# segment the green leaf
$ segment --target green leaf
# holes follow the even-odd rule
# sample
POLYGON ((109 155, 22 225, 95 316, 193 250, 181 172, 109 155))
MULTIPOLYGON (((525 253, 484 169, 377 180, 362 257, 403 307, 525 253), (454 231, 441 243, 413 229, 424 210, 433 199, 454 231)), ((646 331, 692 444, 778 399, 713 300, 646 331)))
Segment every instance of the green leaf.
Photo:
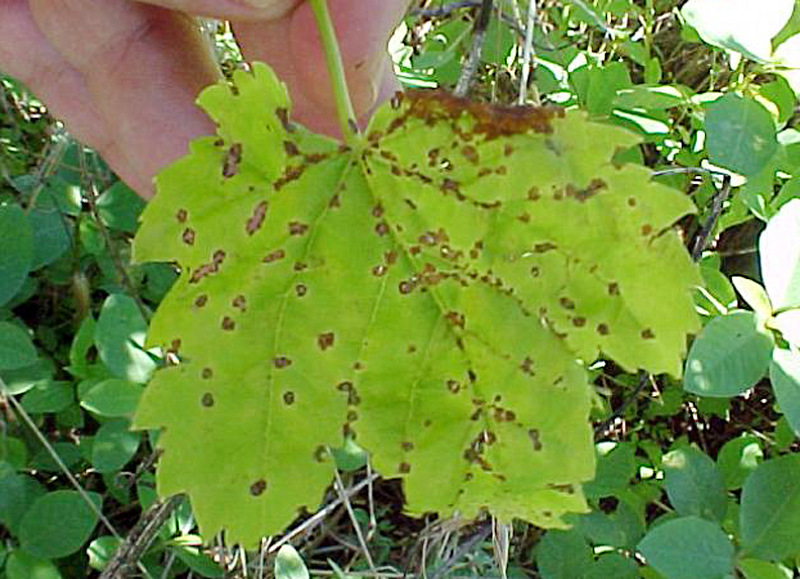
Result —
POLYGON ((797 435, 800 436, 800 356, 797 352, 776 348, 773 352, 773 357, 770 366, 770 379, 780 410, 785 416, 789 424, 797 435))
POLYGON ((632 559, 615 552, 601 554, 584 576, 587 579, 635 579, 638 577, 636 564, 632 559))
POLYGON ((582 577, 591 569, 593 558, 591 548, 578 532, 553 530, 546 533, 536 549, 537 555, 536 559, 539 572, 543 579, 573 579, 577 577, 582 577))
POLYGON ((7 579, 61 579, 62 576, 55 565, 51 561, 34 557, 20 550, 15 550, 9 556, 5 568, 5 575, 7 579))
POLYGON ((99 196, 96 202, 97 210, 100 218, 106 226, 127 233, 135 233, 138 227, 138 218, 145 205, 144 200, 132 190, 123 181, 118 181, 99 196))
POLYGON ((26 411, 30 413, 56 413, 65 409, 74 402, 74 388, 69 382, 57 382, 48 380, 35 386, 23 395, 21 402, 26 411))
POLYGON ((778 149, 774 123, 768 111, 755 100, 730 93, 708 105, 704 125, 707 139, 706 143, 709 159, 712 163, 748 177, 757 175, 768 163, 778 149))
POLYGON ((105 473, 115 472, 128 463, 135 454, 141 440, 141 434, 129 431, 129 424, 127 420, 114 420, 103 424, 98 430, 93 440, 92 447, 91 462, 98 472, 105 473))
POLYGON ((736 289, 742 296, 745 301, 757 315, 760 320, 765 320, 771 317, 773 308, 765 289, 758 283, 747 278, 738 276, 733 276, 731 281, 736 289))
POLYGON ((645 558, 647 563, 668 579, 703 579, 722 578, 733 571, 733 562, 734 548, 730 541, 718 524, 693 516, 674 519, 652 528, 638 545, 638 549, 645 558))
POLYGON ((105 364, 117 377, 138 383, 144 383, 149 379, 156 365, 153 359, 143 349, 147 325, 135 301, 131 298, 122 294, 111 294, 104 303, 95 330, 95 343, 100 357, 105 364))
POLYGON ((89 566, 93 569, 101 571, 105 568, 113 556, 120 544, 120 539, 112 536, 102 536, 93 540, 87 548, 86 552, 89 559, 89 566))
POLYGON ((766 373, 772 354, 774 343, 772 336, 761 329, 756 316, 753 312, 735 311, 726 315, 712 319, 694 341, 687 357, 685 374, 683 384, 686 391, 702 396, 721 397, 735 396, 744 392, 756 384, 766 373))
POLYGON ((682 193, 650 182, 647 168, 609 162, 616 148, 631 148, 637 139, 619 128, 587 122, 585 113, 473 105, 438 93, 411 93, 378 110, 362 147, 351 150, 287 122, 288 98, 269 68, 255 64, 252 73, 235 73, 236 94, 225 84, 206 89, 199 101, 220 125, 219 136, 195 140, 190 155, 169 167, 157 179, 159 193, 146 209, 134 248, 135 259, 177 262, 183 272, 151 322, 149 342, 175 351, 185 363, 160 370, 144 393, 135 421, 137 428, 164 427, 158 478, 160 493, 188 491, 205 535, 227 525, 231 540, 250 543, 287 525, 301 505, 314 509, 330 481, 332 465, 324 448, 340 446, 343 431, 355 433, 383 476, 402 478, 409 511, 474 516, 486 508, 505 521, 515 516, 548 527, 563 525, 562 514, 586 509, 578 484, 592 477, 594 459, 588 417, 590 398, 584 367, 603 352, 624 367, 679 374, 686 334, 698 327, 689 291, 699 277, 670 225, 694 207, 682 193))
POLYGON ((681 12, 686 21, 694 28, 705 42, 718 47, 736 51, 749 58, 758 61, 768 60, 772 53, 771 40, 784 26, 792 15, 795 0, 769 0, 756 4, 749 0, 690 0, 682 7, 681 12))
POLYGON ((18 527, 23 516, 32 504, 45 493, 44 487, 33 478, 27 475, 19 474, 3 469, 0 473, 0 523, 11 531, 15 536, 18 532, 18 527))
MULTIPOLYGON (((85 501, 77 491, 62 490, 49 493, 37 499, 23 516, 20 526, 18 536, 22 549, 29 554, 42 559, 61 558, 78 551, 86 542, 91 535, 97 522, 97 515, 85 501)), ((101 503, 101 496, 95 493, 88 493, 98 510, 101 503)))
POLYGON ((762 463, 746 480, 742 491, 740 515, 740 538, 744 556, 779 560, 800 554, 800 534, 796 533, 800 525, 800 455, 793 454, 776 458, 762 463))
POLYGON ((612 112, 617 95, 617 91, 630 87, 632 83, 626 66, 621 62, 614 62, 602 67, 593 67, 585 66, 577 69, 570 73, 570 80, 574 86, 582 104, 593 116, 607 116, 612 112))
POLYGON ((191 571, 202 577, 209 578, 220 578, 225 576, 224 570, 207 555, 190 548, 176 548, 172 550, 179 559, 188 566, 191 571))
POLYGON ((0 462, 4 462, 18 470, 23 469, 26 465, 28 454, 27 448, 24 442, 18 438, 10 436, 5 432, 0 435, 0 462))
POLYGON ((794 575, 791 570, 778 563, 774 563, 757 559, 742 559, 737 562, 737 569, 741 572, 745 579, 791 579, 794 575))
POLYGON ((783 205, 777 214, 770 220, 759 241, 759 251, 762 275, 766 289, 775 310, 800 306, 800 199, 794 199, 783 205))
POLYGON ((28 218, 19 206, 10 204, 0 204, 0 231, 4 232, 0 240, 0 307, 12 299, 22 287, 29 273, 34 257, 34 237, 28 218))
POLYGON ((286 544, 279 549, 274 566, 275 579, 309 579, 310 575, 301 556, 292 545, 286 544))
POLYGON ((713 460, 700 450, 690 445, 672 451, 664 455, 662 464, 665 472, 664 486, 671 503, 681 517, 692 515, 712 520, 721 521, 725 514, 727 504, 725 491, 720 474, 713 460))
POLYGON ((725 488, 729 490, 735 490, 740 488, 746 479, 758 466, 764 458, 764 454, 757 437, 747 435, 727 441, 721 448, 717 457, 717 465, 724 482, 725 488))
POLYGON ((625 442, 620 443, 606 442, 596 444, 597 460, 597 467, 594 479, 584 484, 584 492, 588 498, 601 498, 614 495, 618 492, 628 487, 632 478, 636 474, 635 445, 625 442))
POLYGON ((133 415, 143 390, 141 385, 124 380, 116 379, 110 379, 99 382, 81 396, 80 405, 96 415, 111 417, 129 417, 133 415))
POLYGON ((37 360, 37 352, 27 331, 19 326, 8 322, 0 322, 0 370, 14 370, 33 365, 37 360))
POLYGON ((69 248, 71 243, 70 226, 65 217, 57 208, 49 209, 33 209, 28 216, 33 236, 34 249, 30 269, 33 271, 52 263, 62 256, 69 248))

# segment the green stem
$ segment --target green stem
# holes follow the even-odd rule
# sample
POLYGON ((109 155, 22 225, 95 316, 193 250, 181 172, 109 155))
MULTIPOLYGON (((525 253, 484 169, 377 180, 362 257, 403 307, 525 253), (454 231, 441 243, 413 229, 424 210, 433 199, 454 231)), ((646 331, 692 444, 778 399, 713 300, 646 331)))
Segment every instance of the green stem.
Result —
POLYGON ((355 114, 348 90, 343 63, 338 43, 326 0, 310 0, 321 38, 326 58, 327 69, 334 96, 338 121, 345 143, 351 146, 357 146, 362 140, 358 127, 355 114))

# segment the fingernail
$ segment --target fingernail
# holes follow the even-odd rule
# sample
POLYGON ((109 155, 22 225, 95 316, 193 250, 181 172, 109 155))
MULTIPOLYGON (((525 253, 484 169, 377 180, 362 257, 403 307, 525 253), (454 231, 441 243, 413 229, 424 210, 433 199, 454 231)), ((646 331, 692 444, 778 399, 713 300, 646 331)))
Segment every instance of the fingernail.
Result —
POLYGON ((269 19, 279 18, 284 16, 290 12, 301 0, 244 0, 246 3, 255 8, 266 12, 264 16, 269 19))

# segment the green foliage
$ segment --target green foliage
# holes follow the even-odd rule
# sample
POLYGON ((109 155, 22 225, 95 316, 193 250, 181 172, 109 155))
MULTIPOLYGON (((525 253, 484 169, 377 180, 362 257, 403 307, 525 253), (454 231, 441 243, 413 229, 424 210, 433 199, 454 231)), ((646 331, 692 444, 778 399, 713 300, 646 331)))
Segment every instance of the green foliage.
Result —
POLYGON ((733 571, 734 548, 727 536, 717 524, 694 516, 685 516, 668 521, 653 528, 640 543, 638 547, 647 560, 649 564, 668 579, 708 579, 725 577, 733 571))
MULTIPOLYGON (((745 311, 761 337, 755 343, 774 342, 751 381, 734 372, 712 382, 725 396, 697 395, 666 375, 639 376, 605 359, 586 366, 595 433, 596 478, 582 486, 589 512, 563 516, 573 529, 546 532, 515 521, 509 544, 508 576, 659 578, 679 575, 691 559, 694 575, 725 566, 728 575, 752 579, 791 578, 798 570, 796 479, 800 326, 797 296, 800 141, 794 92, 800 89, 800 12, 795 1, 689 0, 677 11, 672 1, 586 0, 537 4, 528 102, 577 107, 605 126, 621 126, 637 134, 643 143, 621 151, 603 150, 603 157, 645 165, 656 181, 681 192, 697 207, 698 217, 685 216, 676 227, 693 249, 699 228, 711 227, 699 262, 703 285, 695 289, 695 304, 707 327, 691 351, 696 354, 708 331, 745 311), (656 553, 645 551, 658 529, 699 516, 709 533, 684 549, 679 536, 655 541, 656 553), (692 557, 698 546, 714 547, 715 559, 692 557), (726 541, 718 541, 720 530, 734 547, 732 570, 726 541)), ((123 431, 147 379, 163 361, 193 364, 184 354, 144 348, 142 339, 151 315, 178 275, 170 264, 130 264, 130 243, 143 203, 111 174, 96 154, 73 142, 18 83, 0 75, 0 376, 4 411, 0 443, 0 577, 17 579, 91 576, 112 558, 119 542, 100 524, 75 552, 62 558, 40 559, 21 549, 21 520, 28 519, 26 533, 48 535, 27 513, 43 496, 75 490, 67 471, 85 488, 100 495, 105 517, 123 538, 155 500, 153 433, 129 435, 123 431), (98 320, 107 301, 110 312, 98 332, 98 320)), ((379 574, 490 577, 499 576, 487 519, 424 521, 403 517, 399 484, 369 477, 366 452, 349 436, 342 447, 330 449, 355 513, 350 521, 337 492, 315 493, 326 509, 312 520, 302 516, 292 525, 311 525, 292 538, 311 575, 357 576, 370 570, 352 527, 358 523, 379 574)), ((445 0, 417 2, 390 46, 403 83, 421 87, 453 87, 472 41, 475 8, 445 0)), ((239 574, 244 558, 210 536, 198 537, 188 501, 181 502, 139 561, 139 573, 153 577, 220 576, 222 567, 239 574)), ((469 110, 481 102, 516 103, 519 96, 527 1, 495 3, 469 110)), ((673 298, 658 288, 673 281, 662 268, 642 273, 649 309, 669 313, 673 298)), ((265 543, 263 551, 246 555, 248 575, 275 568, 276 550, 265 543)), ((220 24, 225 72, 238 68, 230 27, 220 24)), ((337 147, 296 130, 300 150, 337 147)), ((462 172, 463 156, 447 142, 440 155, 462 172)), ((289 426, 308 433, 318 415, 312 412, 289 426)), ((735 323, 719 336, 722 345, 738 341, 735 323)), ((351 429, 364 445, 362 412, 351 429)), ((568 350, 586 346, 570 328, 568 350)), ((218 470, 225 469, 238 448, 233 441, 218 470)), ((544 170, 528 160, 523 172, 540 176, 544 170)), ((505 323, 498 332, 506 343, 516 336, 505 323)), ((462 218, 440 207, 435 220, 462 218)), ((79 516, 89 506, 74 500, 69 509, 79 516)), ((254 171, 251 163, 241 163, 237 180, 254 171)), ((701 359, 720 369, 714 349, 701 359)), ((302 474, 286 473, 296 487, 305 484, 302 474)), ((588 149, 603 141, 595 135, 585 135, 588 149)), ((430 144, 413 142, 419 157, 430 144)), ((208 202, 208 221, 220 204, 208 202)), ((227 146, 214 154, 220 164, 227 146)), ((361 239, 357 227, 345 234, 361 239)), ((277 465, 285 470, 294 457, 277 465)))
POLYGON ((340 445, 342 428, 355 433, 382 475, 402 478, 410 512, 475 515, 484 507, 504 519, 518 517, 547 526, 559 526, 561 514, 584 508, 577 484, 591 478, 593 462, 586 421, 589 401, 584 374, 573 360, 593 361, 601 351, 628 367, 677 373, 685 334, 697 327, 687 291, 697 277, 677 239, 664 229, 692 207, 672 190, 648 183, 646 174, 634 166, 616 167, 592 143, 628 148, 634 141, 622 130, 587 123, 581 114, 532 109, 521 115, 498 108, 472 107, 446 96, 416 95, 380 109, 368 127, 365 146, 351 152, 286 122, 288 98, 268 68, 257 64, 251 73, 235 73, 236 91, 222 85, 205 91, 199 101, 220 125, 219 135, 194 142, 191 155, 158 176, 159 196, 148 206, 135 246, 137 260, 175 260, 184 272, 151 323, 150 344, 174 350, 186 362, 159 372, 146 390, 136 418, 137 427, 164 427, 159 482, 161 492, 187 491, 206 534, 227 525, 233 539, 250 542, 287 524, 298 507, 316 504, 331 476, 323 448, 340 445), (660 270, 671 282, 645 291, 644 280, 660 270), (668 313, 650 307, 655 292, 674 305, 668 313), (252 451, 230 455, 231 440, 252 451), (305 482, 302 489, 292 482, 301 472, 305 482))

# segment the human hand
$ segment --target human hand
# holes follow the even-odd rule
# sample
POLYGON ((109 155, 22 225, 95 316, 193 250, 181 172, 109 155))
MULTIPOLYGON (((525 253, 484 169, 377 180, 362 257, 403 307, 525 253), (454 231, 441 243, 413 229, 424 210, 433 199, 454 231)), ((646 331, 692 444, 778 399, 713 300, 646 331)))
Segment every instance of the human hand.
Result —
MULTIPOLYGON (((312 129, 337 135, 336 118, 324 61, 310 4, 304 0, 13 0, 0 0, 0 70, 23 81, 67 126, 74 136, 97 150, 124 181, 146 198, 153 194, 152 177, 169 162, 187 153, 188 140, 215 131, 211 121, 193 102, 200 90, 220 78, 212 56, 191 15, 230 19, 246 59, 267 61, 288 85, 294 105, 294 118, 312 129)), ((356 111, 363 118, 376 103, 397 89, 385 48, 386 41, 410 0, 329 0, 356 111)))

